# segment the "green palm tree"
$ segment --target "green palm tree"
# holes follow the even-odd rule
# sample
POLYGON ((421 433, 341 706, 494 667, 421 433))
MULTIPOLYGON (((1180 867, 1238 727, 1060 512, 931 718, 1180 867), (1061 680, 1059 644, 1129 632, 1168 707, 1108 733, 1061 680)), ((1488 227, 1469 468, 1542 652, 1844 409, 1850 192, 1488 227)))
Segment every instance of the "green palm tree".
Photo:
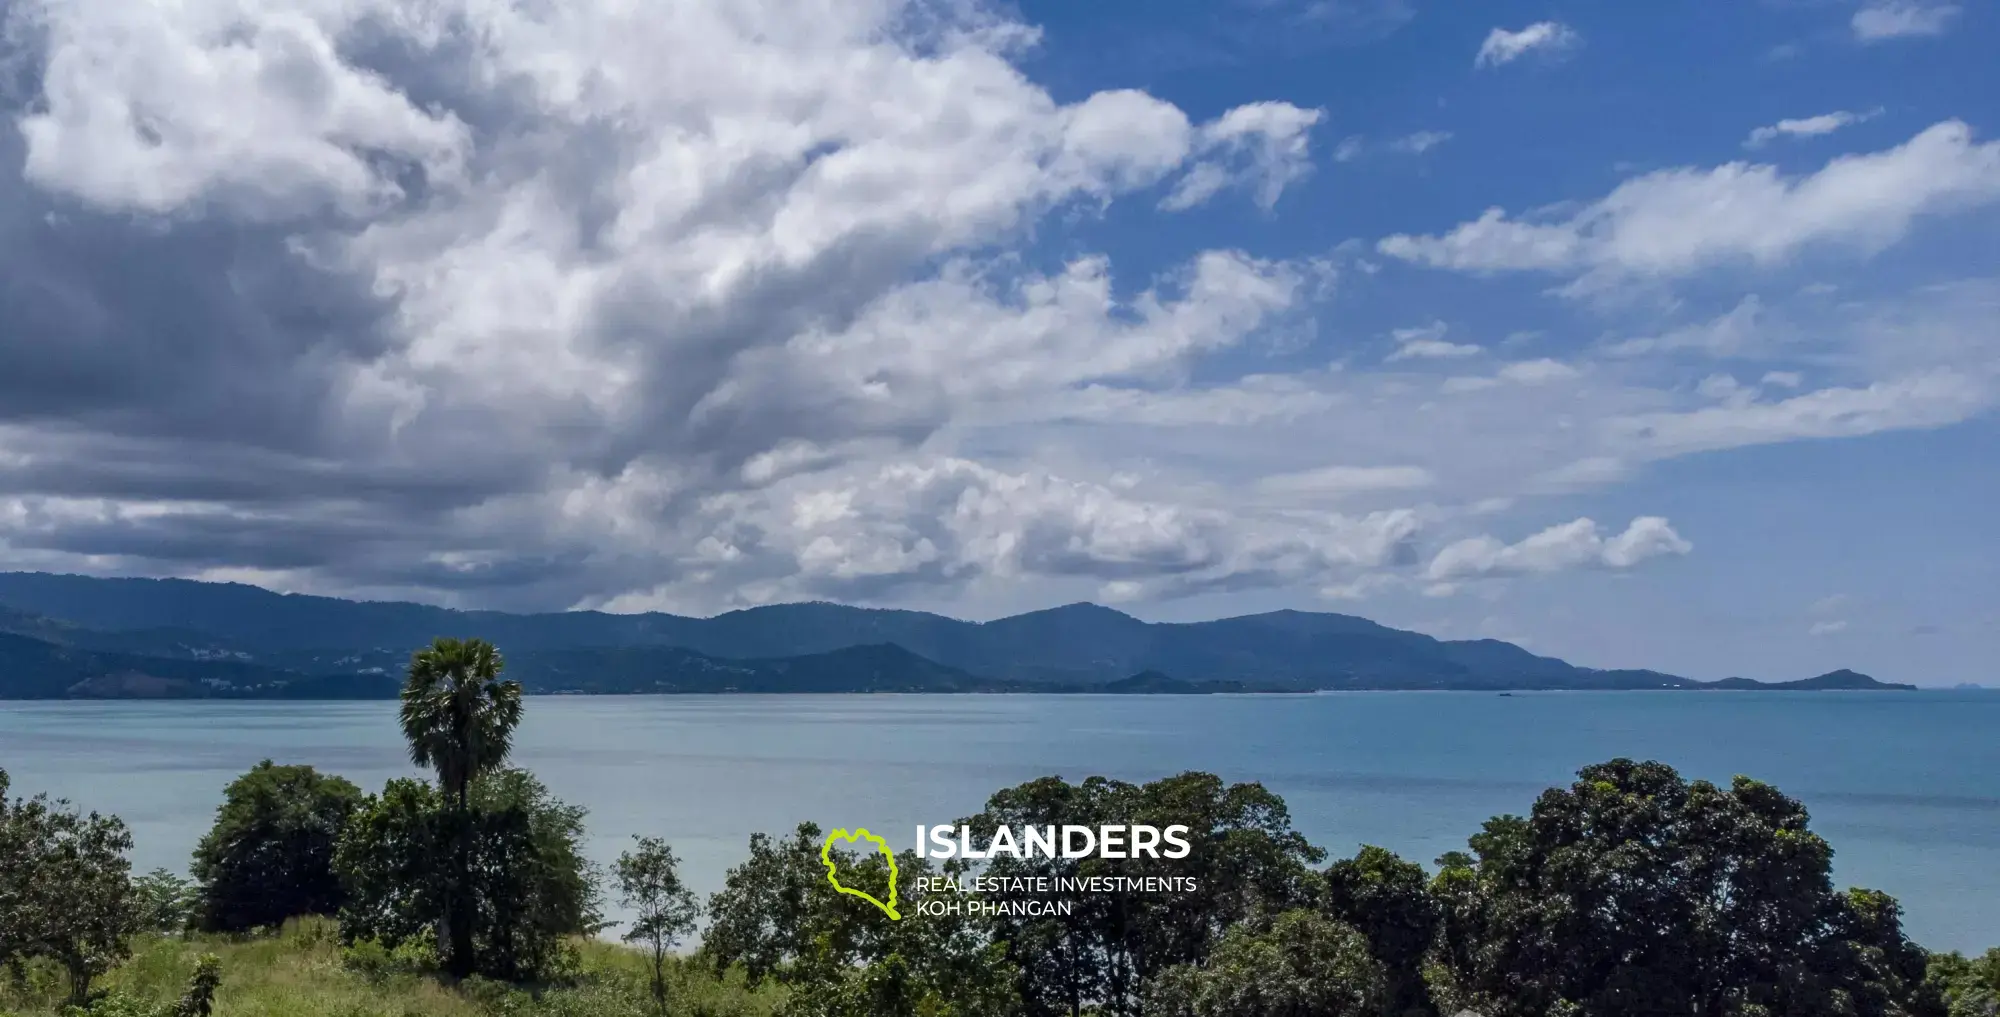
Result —
POLYGON ((522 692, 519 683, 499 677, 505 664, 495 646, 483 640, 438 639, 412 656, 401 698, 400 721, 414 764, 435 769, 441 790, 452 809, 452 869, 446 891, 445 936, 448 969, 459 978, 473 971, 470 827, 470 787, 480 776, 501 766, 510 750, 512 734, 522 715, 522 692))
POLYGON ((442 793, 461 810, 467 806, 470 784, 481 775, 498 767, 510 751, 512 734, 522 715, 522 692, 519 683, 499 678, 505 664, 495 646, 483 640, 438 639, 412 656, 401 698, 401 724, 414 764, 436 769, 442 793))

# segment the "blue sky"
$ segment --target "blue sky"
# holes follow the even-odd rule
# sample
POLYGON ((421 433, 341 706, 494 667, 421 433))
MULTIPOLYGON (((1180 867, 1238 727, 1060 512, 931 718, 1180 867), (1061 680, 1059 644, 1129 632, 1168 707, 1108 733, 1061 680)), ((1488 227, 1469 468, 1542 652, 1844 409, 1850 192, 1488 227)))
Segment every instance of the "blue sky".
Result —
POLYGON ((1499 637, 1585 664, 1785 680, 1843 666, 1926 684, 1992 680, 2000 645, 2000 562, 1990 535, 2000 444, 2000 80, 1992 9, 1930 0, 1433 4, 1418 0, 1225 0, 1131 3, 693 0, 644 15, 607 0, 541 7, 387 0, 91 5, 11 2, 0 219, 0 567, 241 580, 280 589, 506 608, 713 611, 810 597, 986 617, 1090 598, 1163 621, 1286 608, 1350 612, 1448 637, 1499 637))

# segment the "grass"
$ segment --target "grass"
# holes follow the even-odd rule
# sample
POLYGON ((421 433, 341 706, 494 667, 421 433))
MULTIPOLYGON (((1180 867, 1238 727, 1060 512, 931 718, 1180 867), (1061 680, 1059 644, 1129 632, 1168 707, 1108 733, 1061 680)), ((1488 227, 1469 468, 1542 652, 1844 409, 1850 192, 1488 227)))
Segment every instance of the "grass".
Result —
MULTIPOLYGON (((323 918, 291 921, 278 934, 258 937, 140 937, 129 960, 95 984, 155 1003, 178 999, 201 954, 219 956, 222 976, 213 1017, 655 1017, 648 960, 636 951, 600 941, 579 941, 578 974, 564 986, 531 990, 473 979, 456 986, 428 973, 377 965, 356 965, 340 948, 333 923, 323 918)), ((690 960, 670 959, 668 1012, 676 1017, 771 1017, 781 997, 775 988, 747 989, 738 974, 725 979, 690 960)), ((36 967, 21 985, 0 977, 0 1017, 55 1017, 62 1001, 62 984, 53 971, 36 967)))

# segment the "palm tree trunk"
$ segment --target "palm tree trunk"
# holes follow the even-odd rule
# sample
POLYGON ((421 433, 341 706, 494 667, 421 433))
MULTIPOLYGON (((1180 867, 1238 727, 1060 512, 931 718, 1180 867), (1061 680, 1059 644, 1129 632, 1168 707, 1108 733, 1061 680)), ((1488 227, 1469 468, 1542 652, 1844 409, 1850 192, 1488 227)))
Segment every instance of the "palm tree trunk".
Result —
POLYGON ((455 806, 451 886, 446 906, 448 942, 447 970, 455 978, 463 979, 474 972, 474 897, 471 882, 471 821, 467 781, 460 781, 454 790, 455 806))

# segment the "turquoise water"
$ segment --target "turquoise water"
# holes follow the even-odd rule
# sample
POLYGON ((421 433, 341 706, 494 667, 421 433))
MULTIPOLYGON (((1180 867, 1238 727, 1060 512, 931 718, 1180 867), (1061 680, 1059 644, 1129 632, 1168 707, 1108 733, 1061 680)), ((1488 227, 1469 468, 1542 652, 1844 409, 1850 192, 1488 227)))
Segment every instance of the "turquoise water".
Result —
MULTIPOLYGON (((1527 811, 1537 793, 1588 763, 1621 755, 1664 760, 1690 775, 1722 780, 1747 772, 1803 800, 1835 848, 1839 879, 1888 891, 1903 901, 1911 934, 1931 948, 1982 949, 2000 941, 2000 698, 1998 693, 1627 693, 1358 693, 1279 697, 797 696, 533 697, 517 741, 516 762, 535 770, 560 797, 589 808, 593 855, 609 860, 637 833, 669 838, 697 889, 715 889, 754 831, 782 832, 802 821, 883 831, 900 850, 919 824, 944 823, 977 809, 991 790, 1046 774, 1150 779, 1193 768, 1264 783, 1284 795, 1302 832, 1336 854, 1373 842, 1426 862, 1457 847, 1491 814, 1527 811)), ((390 703, 45 703, 0 703, 0 766, 12 774, 15 794, 47 791, 125 818, 135 830, 135 866, 183 868, 229 780, 262 758, 314 764, 371 789, 409 772, 390 703)))

